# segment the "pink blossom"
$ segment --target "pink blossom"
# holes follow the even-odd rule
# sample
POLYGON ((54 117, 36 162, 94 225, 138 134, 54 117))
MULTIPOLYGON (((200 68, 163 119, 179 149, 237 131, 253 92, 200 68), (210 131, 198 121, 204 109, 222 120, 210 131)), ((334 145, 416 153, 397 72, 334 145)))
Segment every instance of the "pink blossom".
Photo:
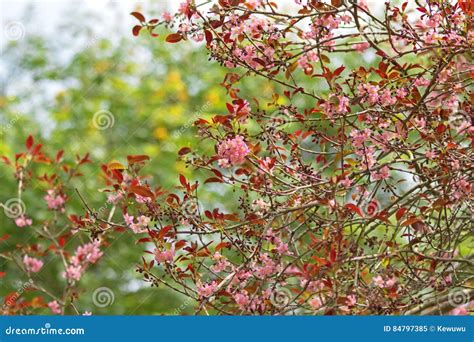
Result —
POLYGON ((314 310, 318 309, 322 306, 322 302, 320 298, 317 296, 315 296, 308 302, 312 309, 314 310))
POLYGON ((362 52, 366 50, 370 47, 370 44, 367 42, 360 42, 362 43, 357 43, 352 45, 352 49, 353 49, 359 52, 362 52))
POLYGON ((107 200, 108 203, 116 204, 117 203, 123 198, 123 193, 119 192, 120 193, 113 194, 109 194, 107 200))
POLYGON ((461 306, 456 308, 455 308, 452 310, 450 312, 451 315, 457 315, 455 316, 462 315, 468 315, 469 312, 465 306, 461 306))
POLYGON ((425 154, 426 158, 431 159, 435 159, 437 157, 437 153, 435 151, 429 150, 425 152, 425 154))
POLYGON ((28 218, 24 215, 21 216, 15 219, 15 224, 19 227, 31 226, 32 224, 32 220, 28 218))
POLYGON ((24 264, 27 271, 28 272, 30 272, 35 273, 40 271, 40 270, 43 266, 43 261, 40 260, 35 258, 30 257, 27 255, 26 254, 23 258, 23 264, 24 264))
POLYGON ((127 226, 136 234, 143 233, 147 231, 148 225, 149 224, 151 220, 147 217, 143 215, 137 217, 137 221, 135 224, 135 220, 134 216, 128 215, 128 213, 124 213, 124 219, 127 226))
POLYGON ((372 279, 373 283, 378 287, 383 288, 390 288, 394 286, 398 280, 394 277, 386 279, 385 279, 381 276, 378 275, 372 279))
POLYGON ((390 177, 390 168, 387 166, 383 166, 379 171, 375 171, 371 172, 371 178, 376 181, 378 180, 382 180, 386 179, 390 177))
POLYGON ((64 196, 60 194, 56 195, 55 194, 55 190, 53 189, 49 189, 48 191, 47 189, 47 194, 44 198, 47 203, 48 207, 48 209, 55 210, 60 209, 63 213, 64 209, 63 206, 66 200, 64 196))
POLYGON ((82 262, 94 263, 98 261, 102 257, 103 253, 99 248, 100 244, 98 240, 93 240, 95 241, 82 245, 77 248, 75 254, 71 259, 74 265, 78 265, 82 262))
POLYGON ((48 303, 48 306, 54 314, 61 314, 62 312, 59 303, 55 300, 48 303))
POLYGON ((254 209, 261 210, 265 210, 269 208, 270 206, 270 204, 266 202, 262 199, 256 199, 258 200, 254 200, 252 204, 254 209))
POLYGON ((346 305, 350 307, 355 306, 357 302, 356 296, 354 295, 349 295, 348 297, 347 295, 346 301, 346 305))
POLYGON ((255 273, 256 276, 262 279, 276 272, 276 265, 274 261, 269 257, 267 253, 265 253, 260 256, 260 259, 263 265, 256 268, 255 273))
POLYGON ((454 191, 453 196, 455 199, 459 199, 471 193, 472 189, 472 184, 464 179, 460 179, 455 183, 453 188, 454 191))
POLYGON ((408 94, 408 91, 404 88, 398 88, 396 92, 396 96, 401 99, 405 98, 408 94))
POLYGON ((346 97, 342 95, 330 95, 329 98, 322 106, 325 112, 328 117, 332 117, 335 114, 344 114, 348 112, 349 103, 349 99, 346 97))
POLYGON ((246 156, 251 152, 244 140, 242 136, 237 136, 231 139, 227 139, 218 145, 218 155, 221 159, 218 164, 222 167, 229 167, 232 165, 238 165, 244 163, 246 156))
POLYGON ((421 86, 425 87, 429 85, 430 83, 431 82, 423 77, 419 77, 415 80, 414 84, 417 86, 421 86))
POLYGON ((378 95, 379 90, 379 86, 373 85, 368 83, 366 84, 359 84, 358 87, 358 94, 361 96, 365 96, 366 94, 369 104, 373 105, 377 103, 379 99, 379 93, 378 95))
POLYGON ((366 0, 358 0, 357 3, 358 6, 367 11, 368 11, 368 5, 366 0))
POLYGON ((227 267, 231 266, 231 265, 227 259, 218 252, 216 252, 213 256, 213 258, 216 262, 216 264, 212 266, 212 270, 215 272, 220 272, 224 271, 227 267))
POLYGON ((63 273, 63 277, 69 280, 74 281, 79 281, 82 276, 82 272, 83 273, 85 269, 80 265, 76 266, 74 265, 70 265, 65 269, 67 270, 63 273))
POLYGON ((126 224, 129 225, 133 224, 134 222, 134 216, 132 216, 127 213, 126 212, 123 216, 126 224))
POLYGON ((189 6, 191 2, 191 0, 187 0, 184 2, 180 3, 178 10, 178 14, 179 13, 183 15, 185 15, 187 14, 189 10, 189 6))
POLYGON ((382 94, 380 97, 380 101, 383 106, 390 106, 396 103, 396 98, 391 95, 391 91, 388 89, 386 89, 382 94))
POLYGON ((317 292, 321 291, 324 287, 324 283, 322 281, 318 280, 309 280, 304 278, 300 280, 300 285, 302 288, 306 288, 307 291, 312 292, 317 292))
POLYGON ((247 291, 243 290, 243 291, 237 293, 233 295, 234 300, 241 310, 246 310, 246 309, 250 302, 250 299, 248 294, 247 291))
POLYGON ((353 182, 354 181, 347 177, 346 177, 339 182, 343 187, 348 188, 350 187, 353 182))
POLYGON ((171 14, 168 12, 166 11, 162 13, 163 22, 164 21, 168 23, 171 22, 173 18, 171 14))

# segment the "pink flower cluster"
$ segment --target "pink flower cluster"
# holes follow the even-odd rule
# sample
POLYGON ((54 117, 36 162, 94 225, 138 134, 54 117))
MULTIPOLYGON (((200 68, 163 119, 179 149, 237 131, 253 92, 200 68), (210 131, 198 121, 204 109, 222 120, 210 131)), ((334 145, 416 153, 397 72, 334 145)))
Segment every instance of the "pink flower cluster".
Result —
POLYGON ((21 215, 21 216, 15 219, 15 224, 19 227, 31 226, 32 225, 32 221, 31 219, 26 217, 25 215, 21 215))
POLYGON ((344 114, 348 112, 349 110, 349 100, 346 96, 340 95, 330 95, 328 101, 322 104, 322 108, 323 108, 326 115, 330 118, 334 116, 336 114, 344 114))
POLYGON ((55 195, 55 190, 53 189, 49 189, 48 191, 47 189, 47 194, 44 198, 47 203, 48 207, 48 209, 55 210, 59 210, 64 213, 64 205, 66 200, 65 196, 61 194, 55 195))
POLYGON ((213 258, 216 262, 216 264, 212 266, 212 270, 215 272, 221 272, 225 270, 227 270, 225 269, 231 266, 231 265, 227 259, 218 252, 216 252, 213 256, 213 258))
POLYGON ((27 271, 27 272, 36 273, 40 271, 43 266, 43 261, 40 260, 32 257, 30 257, 27 255, 26 254, 23 258, 23 263, 27 271))
POLYGON ((395 277, 385 279, 381 276, 379 275, 375 277, 372 280, 375 286, 382 288, 391 288, 396 284, 397 280, 395 277))
POLYGON ((71 257, 70 264, 66 269, 63 275, 66 279, 73 281, 79 281, 83 273, 89 264, 94 264, 102 257, 103 253, 99 250, 100 243, 95 240, 95 241, 88 243, 77 248, 75 254, 71 257))
POLYGON ((472 183, 471 183, 465 179, 460 179, 454 184, 453 188, 454 188, 453 197, 456 201, 472 193, 472 183))
POLYGON ((172 248, 161 251, 159 249, 155 249, 154 253, 155 255, 155 259, 158 263, 165 262, 172 262, 174 258, 175 254, 175 250, 174 246, 172 246, 170 247, 172 248))
POLYGON ((246 156, 251 152, 244 140, 243 136, 237 136, 231 139, 227 139, 218 145, 218 155, 220 158, 219 162, 219 166, 226 168, 234 165, 238 165, 244 163, 246 156))
POLYGON ((216 281, 213 281, 213 282, 206 284, 202 284, 197 286, 197 291, 200 298, 207 298, 211 296, 217 288, 218 284, 216 281))
POLYGON ((60 314, 62 313, 61 308, 59 304, 56 300, 55 300, 48 303, 48 306, 54 314, 60 314))

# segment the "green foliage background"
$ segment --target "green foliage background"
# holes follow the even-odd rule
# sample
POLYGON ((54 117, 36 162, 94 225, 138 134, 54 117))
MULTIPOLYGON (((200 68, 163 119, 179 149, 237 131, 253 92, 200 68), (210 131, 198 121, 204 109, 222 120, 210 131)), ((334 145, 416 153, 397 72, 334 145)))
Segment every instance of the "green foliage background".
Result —
MULTIPOLYGON (((23 149, 26 137, 31 134, 45 145, 45 151, 53 155, 60 149, 65 150, 65 158, 72 160, 76 154, 82 155, 89 152, 94 163, 84 166, 84 177, 78 178, 73 185, 83 194, 91 207, 100 208, 106 205, 106 195, 96 190, 105 186, 100 177, 99 165, 114 160, 124 162, 127 154, 148 154, 152 158, 145 171, 155 178, 157 184, 169 189, 176 185, 179 172, 190 178, 197 177, 177 159, 177 152, 182 145, 212 151, 213 147, 201 144, 192 123, 198 117, 205 118, 225 111, 226 90, 218 84, 224 80, 225 70, 216 63, 209 63, 205 50, 190 42, 171 46, 163 41, 168 31, 162 29, 158 38, 151 37, 144 32, 137 39, 131 35, 131 27, 121 27, 123 33, 101 32, 97 30, 98 19, 85 11, 71 9, 61 20, 54 34, 42 34, 28 31, 22 39, 6 43, 2 52, 2 62, 6 67, 0 91, 0 123, 2 127, 0 139, 0 154, 10 158, 23 149), (101 131, 94 127, 92 117, 99 110, 111 111, 115 120, 113 127, 101 131)), ((143 246, 134 244, 135 237, 122 233, 109 247, 99 265, 92 267, 81 280, 80 287, 83 291, 77 306, 94 314, 192 314, 192 304, 166 289, 150 288, 135 271, 135 265, 140 262, 143 246), (104 286, 113 289, 116 298, 113 305, 101 309, 92 304, 92 294, 95 289, 104 286)), ((14 249, 17 243, 24 244, 29 240, 31 232, 26 228, 19 228, 2 213, 0 217, 0 235, 9 234, 13 236, 1 245, 0 252, 14 249)), ((28 188, 24 195, 28 215, 36 222, 45 218, 46 208, 43 198, 46 192, 46 187, 28 188)), ((8 293, 18 291, 19 281, 28 281, 17 269, 1 260, 0 269, 8 275, 0 279, 0 303, 8 293)), ((47 262, 38 281, 52 291, 60 291, 63 282, 59 265, 47 262)), ((16 180, 3 163, 0 167, 0 201, 4 202, 16 194, 16 180)), ((247 82, 243 90, 247 94, 257 93, 271 98, 272 88, 271 83, 247 82)), ((67 193, 70 198, 67 214, 83 214, 84 210, 78 197, 73 193, 67 193)), ((225 207, 225 193, 210 193, 209 198, 225 207)), ((26 21, 33 16, 48 15, 31 9, 24 14, 22 20, 26 21)), ((148 16, 162 6, 150 2, 148 16)), ((59 219, 58 225, 68 223, 59 219)), ((43 314, 51 313, 46 307, 43 314)))

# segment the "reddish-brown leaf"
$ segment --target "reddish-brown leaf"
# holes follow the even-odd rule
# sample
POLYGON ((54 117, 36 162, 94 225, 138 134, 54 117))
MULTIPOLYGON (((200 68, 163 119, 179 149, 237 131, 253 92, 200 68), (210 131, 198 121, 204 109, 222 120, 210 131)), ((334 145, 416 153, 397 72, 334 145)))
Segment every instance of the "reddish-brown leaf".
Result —
POLYGON ((187 187, 187 183, 188 184, 186 179, 184 175, 180 174, 179 177, 180 182, 183 187, 187 187))
POLYGON ((353 203, 349 203, 344 206, 344 207, 355 213, 356 213, 360 216, 363 217, 363 215, 361 209, 354 204, 353 203))
POLYGON ((128 165, 132 165, 136 163, 143 162, 143 161, 150 160, 150 157, 147 155, 131 155, 127 156, 128 165))
POLYGON ((129 13, 137 19, 142 22, 145 22, 146 21, 145 17, 140 13, 138 12, 131 12, 133 13, 129 13))
POLYGON ((29 149, 33 146, 34 140, 32 136, 33 135, 29 135, 27 139, 26 140, 25 145, 27 149, 29 149))
POLYGON ((177 33, 172 33, 174 34, 169 34, 166 38, 166 42, 171 43, 176 43, 182 40, 183 38, 183 36, 181 34, 177 33))
POLYGON ((403 216, 406 213, 407 209, 408 208, 400 208, 396 213, 396 218, 398 222, 403 216))
POLYGON ((128 188, 129 192, 131 192, 140 196, 150 198, 154 200, 155 198, 154 194, 147 188, 143 186, 135 185, 133 185, 128 188))
POLYGON ((191 148, 187 147, 184 147, 180 149, 178 153, 178 155, 183 156, 181 155, 185 155, 191 152, 192 151, 191 148))
POLYGON ((134 36, 138 36, 143 26, 139 25, 135 25, 132 30, 132 32, 134 36))

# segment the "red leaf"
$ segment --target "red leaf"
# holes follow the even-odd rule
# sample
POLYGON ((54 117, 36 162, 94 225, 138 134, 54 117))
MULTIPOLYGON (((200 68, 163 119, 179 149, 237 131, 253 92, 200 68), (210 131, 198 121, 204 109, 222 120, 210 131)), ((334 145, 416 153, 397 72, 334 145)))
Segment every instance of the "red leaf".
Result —
POLYGON ((56 163, 58 163, 61 159, 64 153, 64 152, 65 151, 61 150, 57 152, 55 160, 56 160, 56 163))
POLYGON ((34 140, 32 136, 33 135, 29 135, 26 141, 25 145, 27 149, 30 149, 32 146, 34 142, 34 140))
POLYGON ((332 248, 330 251, 330 261, 333 263, 335 260, 336 262, 337 256, 335 248, 332 248))
POLYGON ((180 174, 179 178, 180 182, 181 183, 183 187, 187 187, 188 183, 187 185, 187 181, 184 175, 180 174))
POLYGON ((3 160, 6 165, 11 165, 11 164, 10 160, 6 157, 5 156, 1 156, 0 158, 3 160))
POLYGON ((213 177, 206 179, 205 183, 204 181, 205 185, 207 183, 220 183, 224 182, 220 179, 216 177, 213 177))
POLYGON ((359 207, 358 208, 355 204, 351 203, 349 203, 344 206, 344 207, 348 209, 353 212, 357 213, 359 216, 363 217, 362 211, 361 211, 359 207))
POLYGON ((412 217, 403 222, 401 226, 404 227, 414 224, 414 223, 422 221, 422 219, 418 217, 412 217))
POLYGON ((207 45, 209 45, 212 41, 213 37, 211 32, 209 30, 205 30, 204 33, 205 33, 205 37, 207 45))
POLYGON ((150 160, 150 157, 147 155, 131 155, 127 156, 128 165, 132 165, 136 163, 143 162, 143 161, 150 160))
POLYGON ((145 22, 146 21, 145 17, 140 13, 138 12, 131 12, 133 13, 129 13, 137 19, 142 22, 145 22))
POLYGON ((169 225, 164 227, 159 231, 158 238, 160 240, 162 240, 165 236, 173 227, 173 225, 169 225))
POLYGON ((134 36, 138 36, 140 31, 141 30, 143 26, 139 25, 135 25, 132 30, 132 32, 134 36))
POLYGON ((341 74, 342 72, 345 68, 345 66, 340 66, 340 67, 335 70, 334 69, 333 76, 334 77, 335 77, 341 74))
POLYGON ((185 246, 187 242, 185 241, 187 240, 181 240, 176 243, 175 244, 175 250, 178 250, 185 246))
POLYGON ((0 278, 4 277, 6 274, 5 272, 0 272, 0 278))
POLYGON ((183 39, 182 35, 178 33, 173 33, 175 34, 169 34, 166 38, 166 42, 171 43, 176 43, 182 40, 183 39))
POLYGON ((218 244, 215 249, 217 251, 221 250, 221 249, 230 247, 232 245, 228 242, 222 242, 218 244))
POLYGON ((188 147, 184 147, 180 149, 178 153, 178 155, 183 156, 181 155, 185 155, 191 152, 191 149, 188 147))
POLYGON ((59 245, 62 247, 64 247, 66 243, 66 238, 63 236, 61 236, 58 240, 59 245))

